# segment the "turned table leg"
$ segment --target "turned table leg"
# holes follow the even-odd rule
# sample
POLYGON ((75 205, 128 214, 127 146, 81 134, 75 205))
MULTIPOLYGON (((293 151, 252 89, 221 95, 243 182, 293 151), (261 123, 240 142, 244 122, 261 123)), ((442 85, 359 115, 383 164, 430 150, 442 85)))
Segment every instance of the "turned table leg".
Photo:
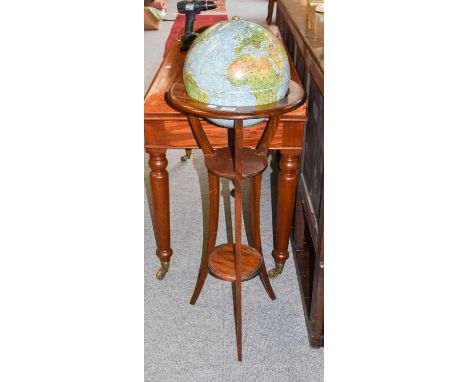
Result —
POLYGON ((285 263, 289 256, 288 246, 292 220, 297 182, 297 170, 299 167, 299 158, 301 154, 301 150, 281 150, 281 158, 279 164, 280 169, 278 183, 277 212, 277 224, 275 248, 272 254, 274 258, 276 266, 268 272, 271 279, 281 274, 285 263))
POLYGON ((149 165, 151 169, 150 177, 151 183, 151 189, 155 230, 156 244, 157 245, 156 254, 160 260, 161 266, 156 275, 157 279, 162 280, 169 269, 170 261, 173 252, 170 246, 170 216, 169 193, 169 177, 166 169, 168 162, 166 156, 166 149, 146 149, 150 156, 149 161, 149 165))

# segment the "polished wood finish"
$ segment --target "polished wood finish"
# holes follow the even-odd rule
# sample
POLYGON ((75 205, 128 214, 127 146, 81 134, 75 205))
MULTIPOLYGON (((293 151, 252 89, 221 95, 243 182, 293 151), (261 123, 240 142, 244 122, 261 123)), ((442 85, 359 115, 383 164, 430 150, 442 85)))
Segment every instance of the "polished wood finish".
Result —
MULTIPOLYGON (((194 116, 189 114, 188 118, 190 122, 194 127, 193 132, 197 140, 205 155, 205 165, 210 172, 218 176, 234 180, 234 164, 232 148, 228 147, 213 149, 206 136, 199 120, 194 116)), ((255 149, 243 147, 242 152, 244 159, 242 178, 248 178, 256 176, 264 171, 268 165, 268 150, 279 123, 280 117, 277 115, 270 117, 265 129, 255 149)), ((176 102, 183 102, 180 99, 176 102)))
MULTIPOLYGON (((162 150, 162 155, 165 159, 165 150, 173 148, 191 149, 201 148, 185 115, 168 104, 165 93, 170 90, 173 84, 182 78, 182 70, 186 52, 180 52, 180 42, 174 42, 164 60, 145 96, 144 103, 145 150, 149 153, 155 150, 162 150)), ((302 105, 282 115, 274 132, 271 137, 269 149, 278 150, 302 150, 304 123, 307 119, 306 106, 302 105)), ((153 204, 154 223, 156 232, 160 232, 162 236, 168 235, 170 222, 168 211, 169 207, 169 192, 158 192, 165 186, 161 183, 151 182, 153 195, 160 194, 158 204, 153 204), (159 217, 164 214, 164 218, 159 217)), ((199 122, 208 140, 214 149, 228 146, 228 129, 218 127, 203 120, 199 122)), ((265 122, 246 128, 243 132, 243 147, 255 149, 265 132, 265 122)), ((171 253, 169 236, 157 242, 157 255, 162 254, 161 260, 170 258, 171 253), (163 242, 164 246, 160 247, 159 242, 163 242)), ((290 57, 291 75, 291 80, 299 85, 301 82, 290 57)), ((284 219, 282 215, 278 213, 277 220, 277 226, 290 227, 291 222, 284 219)), ((278 231, 287 238, 289 234, 289 228, 278 231)))
MULTIPOLYGON (((210 172, 218 176, 234 180, 234 162, 232 156, 232 152, 231 148, 227 147, 214 150, 213 155, 206 155, 205 160, 205 165, 210 172)), ((245 160, 245 163, 242 169, 242 178, 250 178, 262 173, 268 167, 268 159, 266 155, 257 153, 256 150, 249 148, 242 148, 242 154, 245 160)))
POLYGON ((289 88, 285 97, 277 102, 262 105, 250 106, 242 106, 236 107, 228 106, 229 110, 222 110, 226 105, 211 105, 200 102, 190 97, 187 93, 182 79, 178 79, 167 94, 166 100, 172 107, 176 108, 184 113, 204 118, 211 118, 235 120, 240 120, 264 118, 268 118, 285 114, 296 109, 304 103, 306 96, 303 88, 298 82, 291 80, 289 84, 289 88))
MULTIPOLYGON (((158 210, 158 214, 154 216, 155 224, 155 233, 157 248, 156 253, 162 263, 166 263, 168 265, 173 252, 170 245, 170 225, 164 224, 169 218, 169 205, 167 201, 169 197, 169 183, 168 174, 166 168, 168 163, 166 158, 164 149, 149 149, 148 152, 150 156, 149 161, 149 165, 151 169, 150 175, 150 179, 152 191, 152 201, 154 209, 158 210)), ((164 265, 157 274, 158 279, 163 279, 167 271, 164 265)))
POLYGON ((189 121, 192 131, 198 143, 202 150, 205 155, 213 155, 213 148, 207 137, 203 128, 201 125, 200 120, 194 115, 188 113, 187 117, 189 121))
POLYGON ((259 253, 263 253, 262 250, 260 228, 260 206, 261 186, 262 176, 261 174, 251 179, 250 207, 250 220, 252 231, 252 242, 253 246, 259 253))
MULTIPOLYGON (((225 281, 234 282, 236 281, 236 265, 233 244, 223 244, 216 247, 212 253, 210 252, 208 264, 210 273, 217 278, 225 281)), ((262 256, 257 250, 245 244, 241 244, 240 267, 240 278, 242 282, 247 281, 258 275, 261 269, 262 261, 262 256)))
POLYGON ((196 285, 190 302, 193 306, 195 304, 202 289, 208 273, 209 265, 208 267, 209 256, 213 251, 215 247, 218 227, 219 211, 219 178, 212 174, 208 173, 209 181, 209 190, 210 202, 209 206, 210 210, 209 219, 209 225, 207 245, 204 255, 202 258, 196 285))
POLYGON ((293 232, 291 240, 308 332, 310 345, 314 347, 323 346, 324 339, 323 335, 324 319, 323 311, 324 249, 323 237, 324 227, 323 189, 324 173, 324 147, 323 143, 324 127, 324 15, 314 11, 316 6, 301 0, 278 0, 276 22, 302 82, 307 84, 309 118, 307 122, 301 162, 298 178, 298 188, 293 232))
POLYGON ((243 120, 234 120, 235 136, 234 180, 235 194, 235 241, 234 245, 235 263, 235 314, 238 361, 242 361, 242 302, 241 298, 242 286, 241 284, 242 278, 241 272, 242 268, 241 262, 242 250, 242 184, 243 162, 243 120))
POLYGON ((260 223, 260 207, 261 185, 262 176, 261 174, 251 179, 250 219, 252 231, 252 243, 255 249, 261 254, 262 258, 261 270, 259 275, 265 289, 272 300, 276 300, 276 296, 273 290, 268 276, 263 257, 262 244, 261 246, 260 223))
POLYGON ((276 133, 279 124, 280 118, 279 114, 274 116, 271 116, 267 123, 267 125, 256 147, 257 153, 262 154, 268 154, 268 151, 272 143, 272 141, 276 133))
MULTIPOLYGON (((158 148, 173 149, 178 148, 182 149, 187 148, 196 149, 200 148, 192 132, 185 116, 178 116, 167 114, 157 114, 157 116, 152 115, 145 119, 145 149, 158 148)), ((275 150, 284 149, 302 149, 302 143, 304 128, 304 124, 306 120, 306 112, 303 108, 301 119, 293 117, 288 114, 282 117, 275 135, 272 140, 270 148, 275 150)), ((205 121, 200 121, 207 137, 214 148, 225 147, 228 141, 228 129, 221 129, 205 121)), ((245 129, 244 134, 244 147, 255 148, 265 128, 265 123, 260 123, 245 129)), ((155 108, 161 106, 163 101, 167 105, 166 101, 162 98, 161 103, 154 103, 155 108)))
MULTIPOLYGON (((281 158, 279 163, 280 171, 278 181, 277 214, 287 221, 291 222, 293 214, 294 201, 297 183, 297 170, 299 167, 299 159, 301 151, 287 150, 289 151, 281 151, 281 158)), ((289 256, 288 247, 289 242, 290 226, 278 225, 276 234, 277 238, 276 246, 273 255, 276 264, 284 265, 289 256)))

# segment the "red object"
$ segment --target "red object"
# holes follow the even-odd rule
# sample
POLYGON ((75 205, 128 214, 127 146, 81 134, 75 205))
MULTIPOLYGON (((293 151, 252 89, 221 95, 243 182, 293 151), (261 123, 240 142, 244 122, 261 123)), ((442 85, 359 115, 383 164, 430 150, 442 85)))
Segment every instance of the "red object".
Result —
MULTIPOLYGON (((178 14, 176 18, 173 25, 169 35, 166 41, 164 55, 165 57, 172 44, 179 36, 179 35, 183 35, 185 26, 185 15, 178 14)), ((197 15, 194 26, 194 32, 201 28, 213 25, 220 21, 226 20, 228 19, 227 15, 197 15)))

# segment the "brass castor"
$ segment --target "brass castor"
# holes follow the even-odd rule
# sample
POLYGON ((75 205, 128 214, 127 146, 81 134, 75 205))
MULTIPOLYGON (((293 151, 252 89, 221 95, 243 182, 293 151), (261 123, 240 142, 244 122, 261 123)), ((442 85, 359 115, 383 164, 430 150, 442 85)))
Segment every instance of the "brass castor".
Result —
POLYGON ((186 161, 191 158, 191 155, 192 149, 185 149, 185 155, 180 158, 182 162, 183 161, 186 161))
POLYGON ((164 278, 169 269, 170 263, 171 262, 161 262, 161 266, 157 273, 156 274, 156 278, 159 280, 165 279, 164 278))
POLYGON ((270 270, 268 273, 269 278, 275 278, 282 273, 284 267, 284 263, 282 264, 281 264, 276 263, 276 267, 270 270))

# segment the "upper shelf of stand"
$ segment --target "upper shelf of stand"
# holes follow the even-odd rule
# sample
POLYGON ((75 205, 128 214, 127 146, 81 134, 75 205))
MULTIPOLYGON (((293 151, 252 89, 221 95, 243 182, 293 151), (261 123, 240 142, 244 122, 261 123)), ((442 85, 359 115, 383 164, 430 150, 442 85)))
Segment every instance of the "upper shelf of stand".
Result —
POLYGON ((182 79, 178 79, 167 94, 167 100, 170 105, 177 109, 189 114, 195 115, 199 117, 218 118, 236 120, 254 118, 267 118, 273 116, 282 115, 300 107, 306 99, 306 95, 301 85, 291 79, 287 95, 282 99, 276 102, 268 104, 253 106, 231 107, 233 106, 212 105, 200 102, 190 97, 187 93, 182 79))

